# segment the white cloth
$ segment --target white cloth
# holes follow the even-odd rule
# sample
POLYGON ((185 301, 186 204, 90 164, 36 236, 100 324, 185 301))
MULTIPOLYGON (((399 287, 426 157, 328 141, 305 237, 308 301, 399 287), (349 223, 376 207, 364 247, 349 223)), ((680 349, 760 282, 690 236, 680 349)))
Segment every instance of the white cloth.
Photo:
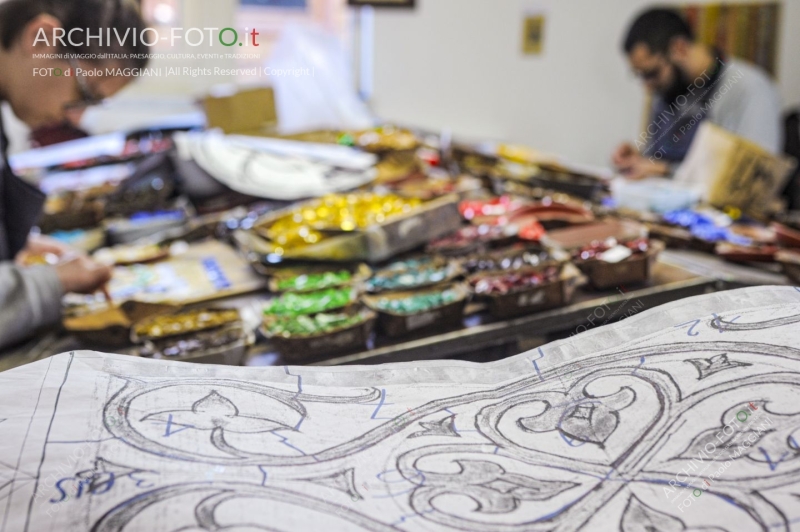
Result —
POLYGON ((224 135, 217 131, 177 134, 175 138, 179 158, 193 161, 216 180, 240 193, 262 198, 290 201, 350 190, 366 184, 373 180, 377 174, 373 166, 377 160, 374 155, 362 153, 344 146, 320 145, 233 135, 224 135))

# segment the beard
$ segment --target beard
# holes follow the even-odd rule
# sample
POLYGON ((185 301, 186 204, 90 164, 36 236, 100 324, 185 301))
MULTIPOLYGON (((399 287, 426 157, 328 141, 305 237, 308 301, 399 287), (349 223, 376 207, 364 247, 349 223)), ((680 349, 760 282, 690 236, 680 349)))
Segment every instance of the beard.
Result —
POLYGON ((692 83, 692 80, 679 68, 675 64, 671 64, 670 67, 673 73, 673 82, 667 87, 659 91, 660 94, 666 104, 671 105, 675 103, 678 97, 689 94, 688 90, 692 83))

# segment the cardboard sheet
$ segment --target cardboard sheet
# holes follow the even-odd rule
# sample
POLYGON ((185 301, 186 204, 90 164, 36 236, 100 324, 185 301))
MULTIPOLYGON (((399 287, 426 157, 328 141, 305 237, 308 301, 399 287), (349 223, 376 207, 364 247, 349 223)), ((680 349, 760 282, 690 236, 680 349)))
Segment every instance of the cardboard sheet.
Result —
POLYGON ((781 531, 800 530, 800 288, 759 287, 686 299, 490 365, 445 361, 365 367, 317 367, 235 368, 146 360, 89 352, 66 353, 0 374, 0 532, 97 531, 397 531, 401 530, 484 531, 540 530, 639 531, 781 531))
MULTIPOLYGON (((109 292, 115 304, 132 300, 141 302, 183 305, 198 303, 254 292, 266 288, 266 281, 254 272, 250 266, 231 246, 216 240, 209 240, 190 245, 186 251, 163 261, 152 263, 115 267, 113 277, 109 284, 109 292)), ((101 293, 88 296, 70 294, 65 297, 65 302, 70 306, 104 309, 107 305, 101 293)))
POLYGON ((785 185, 798 161, 786 156, 776 156, 758 145, 706 121, 701 124, 687 156, 676 172, 674 181, 690 188, 701 195, 702 199, 717 208, 735 207, 753 217, 760 218, 771 209, 771 205, 785 185))

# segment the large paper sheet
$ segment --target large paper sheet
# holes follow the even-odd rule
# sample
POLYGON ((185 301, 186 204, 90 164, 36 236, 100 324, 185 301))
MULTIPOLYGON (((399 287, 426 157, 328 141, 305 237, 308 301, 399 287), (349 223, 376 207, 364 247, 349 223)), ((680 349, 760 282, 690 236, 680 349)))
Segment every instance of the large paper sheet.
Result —
MULTIPOLYGON (((449 530, 476 531, 546 530, 703 531, 800 530, 800 288, 761 287, 698 297, 667 305, 506 360, 486 365, 449 361, 364 367, 231 368, 145 360, 83 351, 67 353, 0 374, 0 531, 345 531, 449 530)), ((613 311, 599 306, 593 313, 602 321, 613 311)))

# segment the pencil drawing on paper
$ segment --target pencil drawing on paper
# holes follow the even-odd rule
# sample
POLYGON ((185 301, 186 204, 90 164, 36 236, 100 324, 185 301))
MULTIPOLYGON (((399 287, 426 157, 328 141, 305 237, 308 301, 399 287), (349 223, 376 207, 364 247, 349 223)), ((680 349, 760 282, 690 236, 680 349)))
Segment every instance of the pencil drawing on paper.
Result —
POLYGON ((0 374, 0 532, 78 530, 101 532, 262 530, 469 531, 555 530, 692 531, 800 530, 800 292, 790 288, 747 289, 750 306, 744 308, 742 295, 715 294, 669 305, 616 324, 488 365, 446 361, 353 368, 233 368, 189 365, 75 351, 0 374))

